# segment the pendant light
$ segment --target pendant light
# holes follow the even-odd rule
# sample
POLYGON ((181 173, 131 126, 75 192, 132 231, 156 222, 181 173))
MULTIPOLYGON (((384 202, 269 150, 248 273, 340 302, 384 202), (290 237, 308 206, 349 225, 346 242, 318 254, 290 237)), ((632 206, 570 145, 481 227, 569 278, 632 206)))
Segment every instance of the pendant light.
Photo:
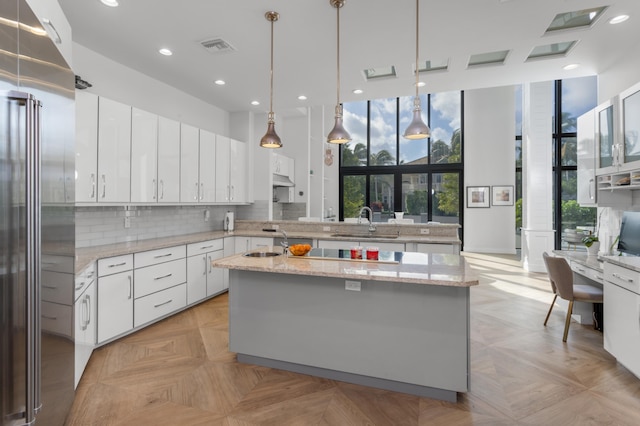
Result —
POLYGON ((416 0, 416 45, 415 68, 415 77, 416 75, 415 90, 416 94, 414 100, 413 117, 411 122, 404 132, 403 137, 410 140, 419 139, 424 139, 430 137, 430 128, 422 121, 421 104, 418 92, 419 76, 419 66, 418 62, 419 48, 419 0, 416 0))
POLYGON ((336 8, 337 14, 337 102, 335 110, 335 124, 333 129, 329 133, 327 137, 327 142, 335 144, 343 144, 351 141, 351 137, 347 131, 343 126, 343 110, 340 101, 340 24, 339 11, 344 5, 346 0, 329 0, 331 5, 336 8))
POLYGON ((268 126, 267 131, 260 141, 260 146, 266 148, 282 148, 282 143, 280 137, 276 134, 275 127, 273 107, 273 65, 274 61, 273 56, 274 46, 273 42, 274 36, 273 30, 274 22, 279 19, 279 13, 272 11, 270 11, 265 14, 265 18, 271 23, 271 57, 270 80, 270 110, 268 116, 268 126))

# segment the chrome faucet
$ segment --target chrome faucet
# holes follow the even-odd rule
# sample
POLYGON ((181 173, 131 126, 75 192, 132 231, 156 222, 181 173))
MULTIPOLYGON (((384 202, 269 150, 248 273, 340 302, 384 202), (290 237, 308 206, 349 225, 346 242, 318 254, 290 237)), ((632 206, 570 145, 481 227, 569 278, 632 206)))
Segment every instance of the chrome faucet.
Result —
POLYGON ((368 231, 370 232, 374 232, 376 231, 376 227, 374 223, 373 222, 373 213, 370 207, 366 206, 365 206, 360 209, 360 211, 358 217, 358 223, 361 223, 361 216, 363 211, 367 211, 368 212, 369 226, 368 231))
POLYGON ((285 254, 288 253, 288 249, 289 245, 288 242, 288 238, 287 233, 283 230, 279 230, 279 232, 283 235, 284 241, 280 243, 283 248, 283 250, 285 254))

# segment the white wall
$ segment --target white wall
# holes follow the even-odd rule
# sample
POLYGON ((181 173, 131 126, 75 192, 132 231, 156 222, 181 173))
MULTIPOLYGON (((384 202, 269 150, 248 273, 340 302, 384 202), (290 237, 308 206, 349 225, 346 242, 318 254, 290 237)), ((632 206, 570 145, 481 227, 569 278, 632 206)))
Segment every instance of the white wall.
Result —
MULTIPOLYGON (((637 83, 640 79, 640 55, 630 52, 607 70, 598 75, 598 103, 602 103, 637 83)), ((640 47, 640 43, 635 50, 636 53, 640 47)))
MULTIPOLYGON (((513 86, 465 91, 464 104, 464 125, 465 197, 467 186, 515 186, 515 98, 513 86)), ((515 253, 515 206, 490 206, 490 208, 468 208, 465 198, 464 214, 464 250, 471 252, 504 253, 515 253)))
POLYGON ((309 117, 306 112, 304 115, 294 116, 284 118, 285 125, 283 131, 280 135, 284 147, 280 150, 282 155, 295 159, 295 168, 294 172, 295 192, 294 202, 299 203, 307 202, 308 186, 308 174, 309 170, 308 159, 309 143, 308 145, 309 133, 309 117), (303 196, 299 195, 302 190, 303 196))
POLYGON ((73 71, 94 86, 86 91, 172 119, 182 122, 229 137, 229 113, 177 89, 105 57, 81 45, 73 43, 73 71))

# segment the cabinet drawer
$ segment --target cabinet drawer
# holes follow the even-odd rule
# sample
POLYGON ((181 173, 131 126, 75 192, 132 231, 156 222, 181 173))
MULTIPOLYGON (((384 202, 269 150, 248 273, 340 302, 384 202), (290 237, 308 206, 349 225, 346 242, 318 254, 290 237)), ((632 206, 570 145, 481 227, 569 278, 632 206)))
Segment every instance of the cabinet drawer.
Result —
POLYGON ((80 296, 85 290, 89 285, 90 283, 94 282, 96 276, 95 263, 93 263, 79 274, 75 276, 74 300, 78 300, 80 296))
POLYGON ((187 256, 191 256, 204 254, 208 252, 220 250, 224 248, 224 239, 215 239, 217 240, 202 241, 204 242, 194 243, 187 245, 187 256))
POLYGON ((176 260, 160 264, 134 270, 134 297, 137 298, 169 288, 186 282, 186 258, 176 260))
POLYGON ((42 271, 41 284, 41 300, 51 302, 67 305, 73 305, 74 275, 68 273, 64 273, 47 271, 42 271))
POLYGON ((610 282, 635 293, 640 295, 640 273, 634 271, 605 261, 604 267, 605 275, 605 279, 610 282))
POLYGON ((424 243, 417 243, 416 250, 421 253, 442 253, 457 254, 455 248, 453 244, 424 243))
POLYGON ((110 275, 116 273, 122 272, 133 269, 133 257, 132 253, 127 255, 117 256, 98 260, 98 272, 99 276, 103 276, 110 275))
POLYGON ((590 268, 576 262, 572 261, 570 264, 573 271, 579 274, 597 282, 603 285, 604 281, 604 275, 603 273, 592 268, 590 268))
POLYGON ((63 305, 55 303, 46 302, 42 302, 41 307, 41 326, 43 331, 72 338, 73 306, 63 305))
POLYGON ((138 268, 154 265, 173 260, 183 258, 185 257, 185 248, 184 244, 179 246, 171 247, 160 249, 137 253, 135 253, 135 267, 138 268))
POLYGON ((186 284, 183 284, 134 300, 134 327, 137 327, 171 313, 186 306, 186 284))

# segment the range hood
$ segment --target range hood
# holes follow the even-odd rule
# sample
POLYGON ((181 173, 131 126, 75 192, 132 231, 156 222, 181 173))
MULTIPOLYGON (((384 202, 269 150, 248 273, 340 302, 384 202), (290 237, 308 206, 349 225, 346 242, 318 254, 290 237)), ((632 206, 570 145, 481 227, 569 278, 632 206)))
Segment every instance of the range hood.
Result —
POLYGON ((292 187, 296 185, 286 176, 277 174, 273 174, 273 187, 292 187))

